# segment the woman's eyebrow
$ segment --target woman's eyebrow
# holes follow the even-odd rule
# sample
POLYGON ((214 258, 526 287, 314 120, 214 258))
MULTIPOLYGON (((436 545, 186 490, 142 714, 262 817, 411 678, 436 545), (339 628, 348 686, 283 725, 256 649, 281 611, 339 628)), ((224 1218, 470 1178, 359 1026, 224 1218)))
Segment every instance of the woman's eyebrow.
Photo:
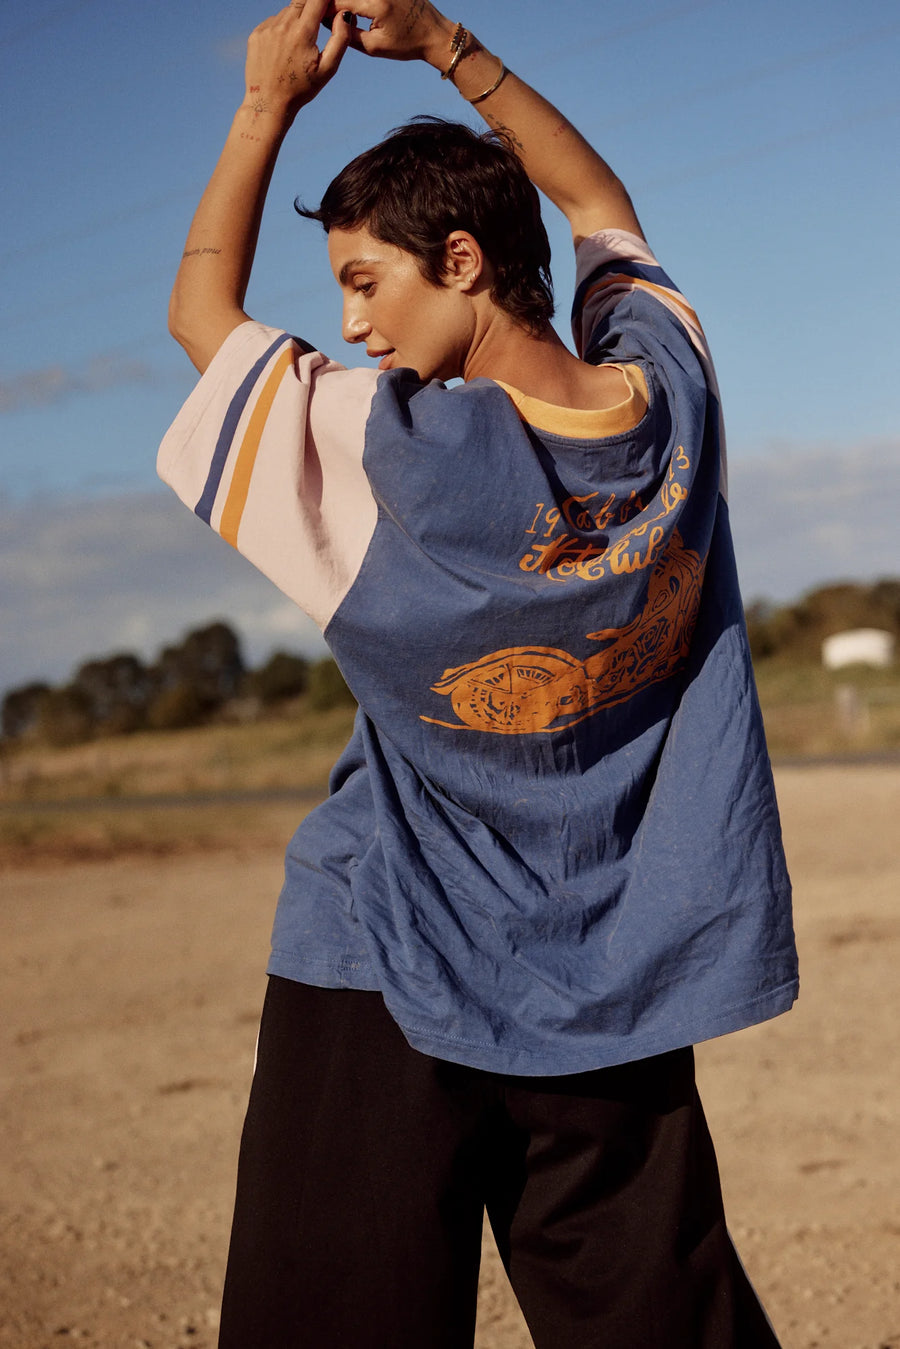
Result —
POLYGON ((360 259, 352 259, 343 264, 338 275, 338 280, 341 285, 346 284, 354 270, 362 268, 370 267, 378 261, 374 259, 358 258, 360 259))

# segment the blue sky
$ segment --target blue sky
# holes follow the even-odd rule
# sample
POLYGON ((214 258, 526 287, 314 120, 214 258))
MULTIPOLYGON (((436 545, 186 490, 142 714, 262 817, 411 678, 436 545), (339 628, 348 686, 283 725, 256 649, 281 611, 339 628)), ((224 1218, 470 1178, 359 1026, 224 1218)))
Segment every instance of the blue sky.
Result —
MULTIPOLYGON (((651 245, 703 317, 723 387, 732 469, 732 509, 745 594, 789 598, 822 581, 900 573, 896 511, 900 486, 900 405, 897 247, 900 17, 881 2, 651 3, 633 11, 579 0, 558 10, 531 0, 497 0, 458 13, 492 50, 560 106, 608 158, 630 188, 651 245)), ((275 646, 314 649, 312 630, 274 591, 207 534, 155 481, 155 447, 193 383, 192 367, 166 334, 165 304, 190 217, 241 96, 245 35, 268 11, 244 0, 116 6, 101 0, 6 0, 0 16, 5 112, 2 146, 0 368, 0 598, 0 690, 33 677, 64 679, 81 658, 127 648, 148 656, 192 625, 222 615, 240 627, 254 660, 275 646)), ((419 111, 475 119, 453 90, 425 66, 368 61, 352 52, 332 86, 297 119, 273 182, 247 309, 341 357, 338 300, 319 229, 293 214, 294 195, 315 203, 334 171, 392 126, 419 111)), ((566 333, 572 271, 566 226, 548 206, 561 330, 566 333)))

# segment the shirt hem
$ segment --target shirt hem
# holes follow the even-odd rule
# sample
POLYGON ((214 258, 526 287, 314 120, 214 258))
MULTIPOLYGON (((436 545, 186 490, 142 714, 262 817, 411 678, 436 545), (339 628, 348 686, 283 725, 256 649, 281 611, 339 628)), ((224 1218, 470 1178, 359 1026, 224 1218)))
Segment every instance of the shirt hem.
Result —
POLYGON ((345 988, 366 991, 380 991, 380 986, 365 957, 346 956, 335 959, 298 958, 297 954, 273 950, 266 968, 267 973, 322 988, 345 988))
MULTIPOLYGON (((388 1009, 411 1047, 431 1057, 486 1071, 532 1077, 565 1076, 644 1059, 725 1035, 769 1020, 788 1011, 798 996, 799 981, 796 977, 765 994, 715 1016, 672 1025, 666 1032, 656 1031, 651 1035, 584 1036, 585 1044, 567 1052, 564 1044, 575 1037, 564 1030, 549 1038, 539 1051, 506 1045, 480 1043, 441 1034, 429 1028, 407 1024, 395 1015, 388 1001, 388 1009)), ((322 988, 343 988, 384 992, 366 960, 350 956, 337 961, 298 959, 296 954, 273 952, 266 972, 322 988)))
POLYGON ((673 1026, 669 1033, 656 1032, 648 1036, 625 1035, 615 1038, 593 1037, 591 1046, 567 1053, 561 1048, 567 1034, 561 1033, 552 1043, 552 1052, 481 1046, 447 1038, 397 1022, 411 1047, 432 1056, 479 1069, 522 1076, 564 1076, 649 1058, 731 1033, 771 1019, 789 1010, 798 995, 799 983, 796 979, 763 996, 711 1019, 673 1026))

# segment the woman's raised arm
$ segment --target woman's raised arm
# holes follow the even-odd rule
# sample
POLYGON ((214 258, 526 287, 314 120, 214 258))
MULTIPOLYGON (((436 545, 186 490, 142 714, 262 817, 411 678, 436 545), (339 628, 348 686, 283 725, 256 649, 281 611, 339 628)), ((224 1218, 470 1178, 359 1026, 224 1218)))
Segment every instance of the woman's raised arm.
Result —
POLYGON ((202 374, 229 333, 248 317, 243 308, 268 186, 282 142, 300 108, 312 100, 335 73, 350 41, 351 23, 335 22, 333 34, 320 53, 317 43, 322 18, 334 8, 330 0, 297 0, 255 28, 248 42, 245 97, 236 114, 221 155, 192 222, 170 300, 169 329, 202 374))
POLYGON ((501 58, 486 50, 466 28, 447 19, 427 0, 337 0, 337 9, 355 13, 372 21, 369 30, 353 30, 351 44, 371 55, 403 60, 421 59, 452 80, 461 94, 495 130, 504 134, 521 159, 532 181, 559 207, 568 219, 576 242, 599 229, 616 227, 643 236, 627 190, 605 161, 557 109, 521 79, 506 71, 501 58))

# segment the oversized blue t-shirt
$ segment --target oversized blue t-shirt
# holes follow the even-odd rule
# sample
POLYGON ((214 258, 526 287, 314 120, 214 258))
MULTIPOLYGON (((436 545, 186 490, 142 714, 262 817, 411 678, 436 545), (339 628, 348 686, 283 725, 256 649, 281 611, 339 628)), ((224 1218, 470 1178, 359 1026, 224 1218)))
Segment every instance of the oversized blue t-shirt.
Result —
POLYGON ((748 651, 728 525, 719 401, 702 331, 692 311, 640 239, 606 230, 580 245, 574 327, 580 355, 623 368, 630 393, 619 407, 591 413, 551 407, 484 378, 453 388, 419 382, 411 371, 346 370, 286 334, 248 322, 231 334, 162 444, 159 469, 187 503, 316 618, 360 706, 353 735, 332 775, 329 798, 303 821, 289 847, 269 972, 322 986, 379 990, 410 1044, 426 1053, 486 1069, 529 1075, 565 1074, 648 1056, 758 1022, 789 1008, 796 994, 797 968, 779 820, 748 651))

